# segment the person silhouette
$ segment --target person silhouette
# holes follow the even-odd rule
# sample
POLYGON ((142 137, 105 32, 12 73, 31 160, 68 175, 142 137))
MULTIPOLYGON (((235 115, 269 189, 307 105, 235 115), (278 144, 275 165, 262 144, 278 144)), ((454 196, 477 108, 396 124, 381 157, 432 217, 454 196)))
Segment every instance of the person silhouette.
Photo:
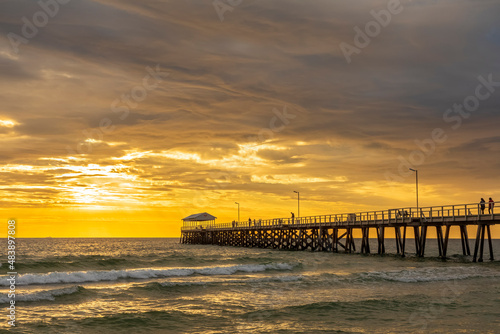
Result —
POLYGON ((489 201, 489 205, 488 209, 489 214, 492 214, 493 212, 494 206, 494 202, 490 196, 489 201))
POLYGON ((480 205, 481 214, 484 214, 485 206, 485 202, 484 198, 481 198, 480 205))

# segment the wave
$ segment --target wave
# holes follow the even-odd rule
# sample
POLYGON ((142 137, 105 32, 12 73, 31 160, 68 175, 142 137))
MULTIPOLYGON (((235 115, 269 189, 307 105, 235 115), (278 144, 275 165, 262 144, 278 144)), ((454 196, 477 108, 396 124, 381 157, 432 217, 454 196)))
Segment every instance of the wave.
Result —
POLYGON ((206 264, 204 265, 208 265, 213 263, 220 264, 234 264, 232 263, 244 264, 265 263, 275 261, 276 259, 275 257, 249 256, 224 256, 222 259, 220 255, 206 256, 201 257, 191 256, 178 256, 170 255, 167 257, 161 258, 154 260, 151 262, 155 265, 162 265, 174 263, 206 264))
POLYGON ((476 278, 481 278, 500 277, 500 273, 499 271, 486 268, 470 267, 433 267, 429 268, 415 268, 402 270, 386 271, 376 271, 357 274, 361 280, 375 280, 392 281, 406 283, 428 282, 439 281, 462 280, 476 278))
POLYGON ((303 276, 299 275, 287 275, 285 276, 277 276, 261 278, 235 279, 218 280, 196 281, 184 282, 186 281, 176 282, 153 282, 145 284, 140 284, 132 286, 130 289, 135 290, 143 290, 152 291, 168 289, 169 290, 173 288, 199 286, 218 286, 228 284, 251 284, 260 283, 289 282, 295 282, 303 280, 303 276))
MULTIPOLYGON (((49 290, 23 294, 16 294, 15 298, 16 302, 33 302, 46 300, 51 301, 55 301, 56 297, 66 295, 71 295, 79 293, 82 293, 86 291, 86 289, 80 286, 69 287, 65 288, 49 290)), ((6 295, 2 295, 0 298, 0 304, 9 303, 11 299, 6 295)))
POLYGON ((123 266, 135 265, 135 261, 131 259, 121 258, 112 258, 101 256, 96 256, 84 256, 72 257, 68 256, 47 258, 42 260, 26 260, 17 264, 16 266, 19 270, 28 271, 26 270, 50 269, 55 270, 53 269, 75 268, 79 269, 94 268, 99 268, 123 266))
POLYGON ((267 263, 273 262, 276 258, 268 257, 253 257, 249 256, 235 257, 228 257, 222 258, 218 256, 199 257, 193 256, 183 256, 179 254, 168 254, 163 257, 159 257, 157 253, 153 256, 149 254, 145 256, 137 256, 123 255, 119 257, 113 257, 97 255, 65 256, 46 257, 41 259, 35 258, 27 259, 17 264, 18 270, 24 272, 43 272, 62 271, 97 270, 116 269, 120 270, 131 269, 137 269, 151 266, 155 267, 192 266, 208 266, 217 265, 222 266, 236 264, 244 264, 267 263))
MULTIPOLYGON (((128 332, 151 333, 182 333, 186 332, 201 333, 221 333, 220 328, 224 325, 228 326, 227 320, 218 315, 214 315, 210 312, 202 313, 198 312, 195 314, 177 310, 154 310, 144 311, 139 308, 135 311, 129 311, 117 312, 113 314, 102 314, 74 320, 70 324, 79 328, 89 329, 84 333, 107 333, 128 332)), ((48 321, 59 321, 53 318, 48 321)))
MULTIPOLYGON (((76 283, 106 281, 115 281, 121 279, 142 279, 168 277, 199 275, 231 275, 240 272, 260 272, 268 270, 293 270, 293 265, 285 263, 277 263, 273 264, 235 265, 234 266, 195 268, 152 269, 110 270, 112 271, 89 271, 67 272, 53 272, 45 274, 29 274, 19 275, 16 279, 16 284, 21 285, 46 284, 71 283, 76 283)), ((8 286, 9 284, 6 279, 0 279, 0 286, 8 286)))
POLYGON ((332 317, 343 318, 351 322, 362 321, 379 321, 389 314, 400 313, 405 315, 414 310, 428 305, 429 301, 416 296, 404 296, 390 299, 378 298, 355 300, 312 301, 294 305, 284 305, 277 303, 269 307, 253 311, 247 312, 242 316, 252 319, 268 319, 268 321, 278 321, 291 318, 298 322, 310 322, 315 320, 315 318, 323 320, 326 314, 331 314, 332 317))
POLYGON ((416 283, 449 281, 475 279, 488 278, 500 278, 500 271, 495 269, 480 267, 457 266, 453 267, 432 267, 410 268, 398 270, 358 272, 345 275, 341 275, 329 272, 324 273, 305 275, 305 282, 312 285, 325 283, 330 284, 360 284, 378 282, 416 283))
MULTIPOLYGON (((202 285, 212 284, 216 285, 217 284, 238 284, 242 283, 246 284, 257 283, 285 282, 292 282, 301 281, 304 277, 300 275, 296 276, 297 275, 289 276, 277 276, 261 278, 236 279, 218 280, 207 281, 189 282, 166 282, 156 283, 164 287, 175 286, 202 285)), ((155 282, 150 284, 156 284, 155 282)))

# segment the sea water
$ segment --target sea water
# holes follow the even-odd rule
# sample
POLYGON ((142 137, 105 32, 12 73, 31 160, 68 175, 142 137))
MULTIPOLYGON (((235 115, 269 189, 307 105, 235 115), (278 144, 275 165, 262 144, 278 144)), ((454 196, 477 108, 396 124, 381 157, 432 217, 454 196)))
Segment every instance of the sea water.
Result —
MULTIPOLYGON (((0 332, 23 333, 500 333, 500 261, 489 262, 487 256, 484 263, 471 263, 471 257, 458 255, 461 251, 460 240, 450 240, 447 262, 438 258, 435 240, 428 240, 425 259, 408 254, 405 258, 395 255, 369 255, 227 247, 179 244, 177 239, 17 239, 16 252, 16 328, 7 324, 9 284, 7 280, 8 265, 4 262, 0 268, 0 332)), ((395 253, 395 241, 387 239, 387 252, 395 253)), ((495 239, 493 248, 500 258, 500 241, 495 239)), ((0 241, 0 247, 7 249, 6 242, 0 241)))

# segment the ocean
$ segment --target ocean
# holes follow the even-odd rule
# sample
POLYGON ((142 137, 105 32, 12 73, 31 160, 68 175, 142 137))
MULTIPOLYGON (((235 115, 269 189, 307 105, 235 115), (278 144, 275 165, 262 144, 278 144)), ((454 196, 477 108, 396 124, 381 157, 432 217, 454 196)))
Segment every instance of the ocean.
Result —
MULTIPOLYGON (((18 239, 16 253, 16 327, 10 327, 7 322, 9 300, 8 296, 7 265, 2 257, 0 288, 0 332, 11 333, 441 333, 500 333, 500 261, 472 263, 471 258, 458 255, 461 249, 459 240, 450 240, 448 261, 438 259, 435 240, 428 240, 427 258, 418 258, 409 254, 404 258, 394 255, 369 255, 224 247, 205 245, 180 245, 178 239, 18 239)), ((387 251, 395 254, 395 241, 387 239, 387 251)), ((494 240, 494 249, 500 258, 500 240, 494 240)), ((7 248, 6 241, 0 241, 0 247, 7 248)))

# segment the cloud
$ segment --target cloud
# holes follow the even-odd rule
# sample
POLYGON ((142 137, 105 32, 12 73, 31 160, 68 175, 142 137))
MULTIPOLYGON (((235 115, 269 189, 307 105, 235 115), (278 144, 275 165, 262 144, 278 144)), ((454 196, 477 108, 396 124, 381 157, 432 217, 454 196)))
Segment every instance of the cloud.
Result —
MULTIPOLYGON (((43 166, 29 173, 22 169, 5 175, 10 181, 4 183, 6 196, 2 206, 12 205, 14 196, 21 205, 39 205, 32 198, 43 195, 49 205, 81 205, 98 202, 166 205, 190 204, 200 192, 216 202, 235 193, 264 194, 278 198, 290 196, 290 180, 298 180, 296 185, 309 189, 311 199, 318 202, 364 201, 376 207, 389 202, 390 194, 384 172, 396 172, 400 156, 406 157, 416 148, 415 141, 426 139, 434 128, 443 128, 449 137, 425 163, 429 193, 460 178, 478 175, 494 175, 499 165, 497 127, 500 92, 496 92, 455 132, 442 120, 445 110, 474 92, 478 76, 490 74, 500 82, 498 23, 499 4, 494 1, 423 1, 403 2, 404 10, 348 64, 339 48, 339 42, 353 43, 355 25, 363 28, 373 18, 369 11, 387 8, 387 1, 364 2, 300 1, 246 1, 220 21, 210 1, 96 1, 84 0, 63 5, 57 15, 13 56, 6 37, 0 47, 0 119, 13 119, 17 124, 10 129, 1 128, 0 137, 4 144, 0 153, 4 165, 43 166), (142 101, 125 102, 148 74, 147 68, 158 66, 168 74, 142 101), (112 108, 115 100, 128 109, 126 116, 112 108), (104 119, 111 121, 112 132, 100 129, 104 119), (94 164, 102 174, 87 174, 94 164), (278 117, 286 107, 292 118, 278 117), (487 165, 472 163, 487 156, 487 165), (163 191, 170 199, 160 198, 163 191), (47 188, 29 188, 30 184, 47 188)), ((32 1, 6 1, 0 17, 0 31, 4 36, 10 32, 21 33, 23 15, 29 18, 39 9, 32 1)), ((464 182, 463 188, 493 187, 485 183, 464 182)))

